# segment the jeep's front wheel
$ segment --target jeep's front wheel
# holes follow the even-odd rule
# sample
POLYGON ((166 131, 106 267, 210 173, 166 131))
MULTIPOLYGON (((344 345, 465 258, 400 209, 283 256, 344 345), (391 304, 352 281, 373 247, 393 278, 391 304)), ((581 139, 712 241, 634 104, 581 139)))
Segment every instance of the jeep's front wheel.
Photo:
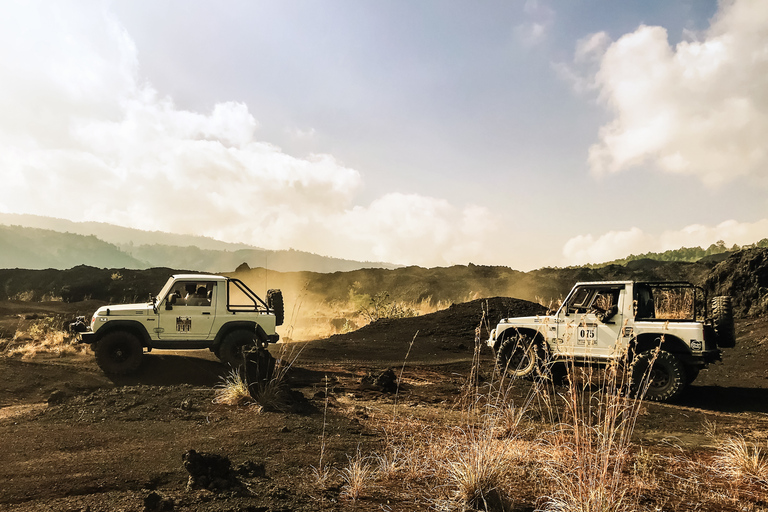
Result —
POLYGON ((105 335, 96 343, 95 352, 97 363, 106 374, 119 375, 125 375, 133 373, 139 368, 143 354, 143 347, 139 339, 131 333, 124 331, 115 331, 105 335))
POLYGON ((514 333, 504 337, 499 347, 496 358, 496 362, 499 368, 502 373, 514 378, 519 378, 532 377, 537 371, 538 362, 536 344, 530 336, 518 333, 514 333))
POLYGON ((226 335, 220 345, 216 354, 219 359, 225 364, 233 368, 237 368, 243 365, 244 361, 242 347, 251 347, 254 343, 254 333, 243 330, 236 330, 226 335))
POLYGON ((664 402, 676 398, 683 390, 687 382, 685 368, 678 358, 669 352, 663 351, 649 350, 639 354, 634 361, 632 369, 632 382, 633 394, 653 401, 664 402), (641 394, 645 387, 645 395, 641 394))

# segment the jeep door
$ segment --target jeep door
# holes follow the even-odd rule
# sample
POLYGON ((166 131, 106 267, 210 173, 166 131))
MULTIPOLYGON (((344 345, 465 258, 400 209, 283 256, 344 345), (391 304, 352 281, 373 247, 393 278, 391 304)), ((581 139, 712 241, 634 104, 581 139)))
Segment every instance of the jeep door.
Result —
POLYGON ((158 337, 162 339, 205 340, 210 337, 215 317, 216 290, 216 283, 212 281, 196 280, 181 280, 174 283, 166 298, 158 305, 158 337))
POLYGON ((601 284, 597 285, 583 285, 574 290, 561 310, 558 325, 557 349, 560 354, 583 358, 596 357, 608 357, 616 353, 622 341, 621 336, 624 318, 623 310, 626 299, 625 285, 621 284, 601 284))

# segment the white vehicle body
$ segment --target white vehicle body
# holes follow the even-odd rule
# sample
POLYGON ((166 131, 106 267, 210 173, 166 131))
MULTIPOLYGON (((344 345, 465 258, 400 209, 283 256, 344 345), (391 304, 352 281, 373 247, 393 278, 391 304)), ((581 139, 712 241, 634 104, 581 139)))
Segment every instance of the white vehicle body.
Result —
POLYGON ((98 309, 91 318, 90 325, 85 325, 83 319, 73 327, 82 342, 91 344, 99 361, 108 373, 128 373, 139 365, 134 360, 125 371, 115 364, 116 359, 127 358, 128 351, 133 355, 139 350, 134 340, 138 340, 141 350, 166 349, 209 349, 226 362, 231 362, 235 351, 248 344, 263 347, 279 340, 275 327, 282 323, 283 311, 282 294, 277 290, 269 290, 266 302, 253 293, 241 280, 216 275, 184 274, 171 276, 156 298, 144 303, 105 306, 98 309), (114 349, 107 349, 104 345, 115 345, 114 349), (112 341, 118 337, 123 341, 112 341))
MULTIPOLYGON (((537 356, 553 363, 566 361, 579 363, 604 364, 660 347, 679 362, 685 383, 689 383, 710 363, 720 359, 721 351, 717 344, 722 340, 721 346, 732 346, 732 342, 718 336, 713 326, 698 315, 705 303, 697 300, 697 289, 688 283, 648 283, 628 281, 578 282, 554 315, 501 319, 486 343, 497 352, 507 351, 502 363, 508 366, 512 348, 502 346, 507 339, 524 339, 535 344, 537 356)), ((535 367, 530 360, 520 374, 530 373, 535 367)), ((671 392, 673 397, 681 391, 681 387, 671 392)))

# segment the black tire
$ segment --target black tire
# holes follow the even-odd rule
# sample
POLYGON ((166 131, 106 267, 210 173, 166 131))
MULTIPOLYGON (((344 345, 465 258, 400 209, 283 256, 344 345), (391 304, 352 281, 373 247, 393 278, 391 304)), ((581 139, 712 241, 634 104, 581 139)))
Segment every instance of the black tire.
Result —
POLYGON ((734 348, 736 343, 732 301, 730 296, 719 296, 712 299, 713 328, 716 334, 717 345, 721 348, 734 348))
POLYGON ((514 332, 509 332, 501 341, 496 357, 496 361, 500 371, 510 377, 515 378, 530 378, 539 374, 539 362, 538 352, 536 344, 530 336, 514 332))
POLYGON ((644 390, 646 393, 640 397, 652 401, 665 402, 673 399, 680 395, 686 385, 687 378, 684 366, 677 357, 670 353, 662 350, 656 356, 656 349, 640 353, 635 359, 632 365, 632 392, 633 396, 641 395, 644 390), (647 390, 642 389, 647 382, 647 390))
POLYGON ((218 349, 217 356, 224 364, 234 368, 238 368, 242 366, 244 362, 243 353, 243 347, 247 350, 255 344, 255 333, 244 330, 235 330, 225 336, 218 349))
POLYGON ((277 289, 271 289, 267 291, 267 304, 269 308, 276 315, 276 326, 281 326, 284 322, 284 301, 281 290, 277 289))
POLYGON ((95 352, 97 364, 106 374, 115 375, 127 375, 136 372, 141 364, 143 353, 143 347, 139 339, 131 333, 124 331, 116 331, 105 334, 95 345, 95 352))

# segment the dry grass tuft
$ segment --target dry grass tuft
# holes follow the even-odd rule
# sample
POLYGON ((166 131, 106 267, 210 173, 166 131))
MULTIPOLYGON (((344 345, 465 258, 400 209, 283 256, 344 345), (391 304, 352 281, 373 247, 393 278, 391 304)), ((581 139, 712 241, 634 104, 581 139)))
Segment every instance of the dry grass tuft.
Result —
POLYGON ((341 491, 341 496, 356 502, 360 498, 363 492, 373 481, 375 476, 375 472, 369 458, 362 455, 358 448, 357 454, 353 457, 348 456, 348 465, 340 471, 344 484, 341 491))
POLYGON ((217 385, 215 389, 215 396, 212 403, 234 406, 247 405, 253 404, 253 400, 249 392, 248 386, 244 379, 241 377, 239 369, 232 369, 226 376, 222 378, 223 382, 217 385))
POLYGON ((396 445, 390 445, 388 450, 380 454, 375 452, 373 455, 373 459, 375 462, 375 472, 379 479, 384 480, 391 480, 395 478, 402 469, 403 467, 404 458, 400 447, 396 445))
POLYGON ((462 507, 481 510, 502 509, 508 494, 506 487, 509 476, 512 472, 514 457, 510 454, 509 443, 488 436, 489 431, 482 431, 458 437, 446 461, 447 485, 451 488, 450 499, 462 507))
POLYGON ((756 484, 768 490, 768 453, 762 451, 758 445, 747 442, 744 438, 739 436, 734 438, 727 438, 719 447, 713 462, 713 470, 737 483, 756 484))

